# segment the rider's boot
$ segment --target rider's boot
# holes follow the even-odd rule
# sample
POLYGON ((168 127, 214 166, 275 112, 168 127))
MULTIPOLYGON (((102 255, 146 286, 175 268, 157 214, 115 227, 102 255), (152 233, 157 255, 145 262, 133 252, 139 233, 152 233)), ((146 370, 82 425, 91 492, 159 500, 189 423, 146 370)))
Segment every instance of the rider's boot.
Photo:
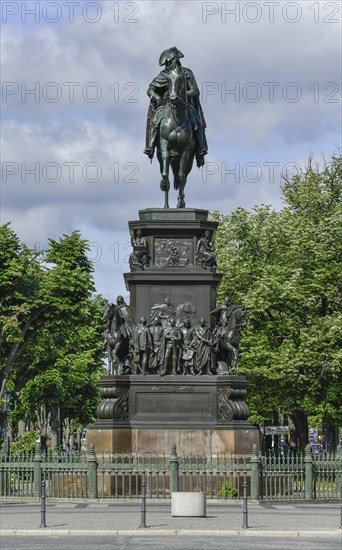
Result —
POLYGON ((205 135, 204 130, 201 126, 196 126, 196 128, 194 128, 194 133, 196 144, 196 158, 197 166, 200 167, 204 165, 204 156, 208 153, 208 149, 205 135))
POLYGON ((145 148, 143 152, 152 160, 154 153, 155 146, 158 130, 156 127, 152 127, 149 133, 149 138, 145 148))

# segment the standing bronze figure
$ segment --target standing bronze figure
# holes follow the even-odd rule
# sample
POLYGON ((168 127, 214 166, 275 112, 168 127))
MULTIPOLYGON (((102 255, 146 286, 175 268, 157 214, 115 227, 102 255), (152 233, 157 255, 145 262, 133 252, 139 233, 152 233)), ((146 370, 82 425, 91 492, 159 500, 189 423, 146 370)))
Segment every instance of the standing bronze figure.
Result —
POLYGON ((169 177, 169 168, 171 164, 174 177, 174 188, 179 190, 177 208, 185 208, 185 196, 184 191, 188 175, 191 171, 195 154, 198 168, 204 165, 204 157, 208 151, 205 133, 206 124, 199 99, 199 90, 194 76, 191 70, 182 66, 180 60, 184 56, 175 46, 162 52, 158 64, 165 67, 151 83, 147 92, 151 100, 148 116, 147 124, 145 153, 152 159, 156 148, 162 177, 160 185, 165 194, 164 208, 169 208, 168 194, 170 186, 169 177))
POLYGON ((134 374, 139 374, 140 371, 144 375, 146 375, 148 369, 150 356, 153 350, 152 336, 145 317, 144 316, 140 318, 140 322, 134 329, 133 335, 134 341, 134 374))
POLYGON ((174 375, 180 374, 181 365, 182 343, 183 336, 181 330, 177 327, 175 323, 175 319, 171 318, 168 325, 165 329, 163 335, 163 346, 164 350, 163 365, 160 371, 160 377, 170 373, 174 375))
POLYGON ((196 351, 196 370, 200 376, 205 374, 212 375, 215 373, 215 366, 214 343, 211 330, 207 325, 205 318, 201 318, 197 327, 195 327, 194 336, 195 345, 196 351))

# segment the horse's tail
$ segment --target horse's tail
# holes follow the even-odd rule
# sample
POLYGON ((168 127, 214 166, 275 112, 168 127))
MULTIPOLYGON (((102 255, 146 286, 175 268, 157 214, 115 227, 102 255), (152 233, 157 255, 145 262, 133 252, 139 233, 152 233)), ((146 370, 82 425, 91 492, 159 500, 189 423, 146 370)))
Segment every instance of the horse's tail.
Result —
POLYGON ((176 156, 171 157, 171 166, 173 173, 174 178, 173 182, 174 188, 175 190, 179 190, 180 186, 180 179, 178 174, 179 168, 179 157, 178 155, 176 156))
MULTIPOLYGON (((177 155, 171 157, 171 165, 174 177, 174 182, 173 180, 174 188, 175 190, 179 190, 181 185, 179 175, 179 171, 180 157, 177 155)), ((189 156, 187 164, 185 168, 185 171, 186 179, 189 174, 190 173, 192 168, 195 155, 192 151, 189 156)))

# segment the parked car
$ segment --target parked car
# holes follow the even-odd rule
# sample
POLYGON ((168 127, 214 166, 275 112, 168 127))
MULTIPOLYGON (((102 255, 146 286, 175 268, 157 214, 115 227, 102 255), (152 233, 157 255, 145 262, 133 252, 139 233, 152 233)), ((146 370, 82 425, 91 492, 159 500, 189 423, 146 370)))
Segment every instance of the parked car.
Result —
POLYGON ((322 452, 323 454, 323 447, 321 444, 317 443, 311 443, 310 445, 312 454, 315 456, 319 456, 322 452))

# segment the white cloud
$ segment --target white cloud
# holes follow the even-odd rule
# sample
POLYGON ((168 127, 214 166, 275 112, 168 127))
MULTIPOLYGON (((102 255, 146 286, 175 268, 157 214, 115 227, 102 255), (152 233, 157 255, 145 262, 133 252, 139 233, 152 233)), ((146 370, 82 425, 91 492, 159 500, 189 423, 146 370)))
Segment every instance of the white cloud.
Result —
MULTIPOLYGON (((159 70, 158 59, 162 49, 176 44, 185 54, 183 64, 193 69, 202 91, 203 106, 208 124, 209 155, 207 168, 202 171, 193 168, 186 189, 187 205, 227 212, 238 206, 249 208, 261 202, 281 207, 279 181, 281 168, 288 162, 303 162, 310 153, 330 155, 341 144, 340 85, 340 25, 324 23, 325 12, 315 13, 301 2, 302 15, 298 23, 287 23, 276 8, 274 23, 269 23, 264 4, 261 20, 253 25, 241 16, 239 24, 231 15, 224 24, 222 13, 204 18, 205 2, 174 1, 135 2, 138 12, 133 14, 127 3, 118 3, 120 12, 113 14, 110 2, 102 2, 103 15, 98 22, 91 24, 77 10, 74 23, 69 23, 66 16, 57 24, 11 21, 4 26, 2 51, 4 91, 8 96, 3 108, 2 161, 18 166, 18 172, 2 184, 2 223, 12 218, 14 228, 22 239, 34 244, 80 227, 88 239, 95 242, 129 238, 127 221, 138 217, 138 210, 150 206, 162 206, 163 198, 159 188, 159 170, 156 158, 152 166, 143 154, 147 104, 146 87, 159 70), (88 182, 81 170, 91 162, 101 167, 101 179, 97 182, 88 182), (55 163, 62 169, 61 179, 55 182, 47 181, 43 170, 48 163, 55 163), (39 182, 30 174, 22 181, 22 162, 28 169, 38 162, 39 182), (247 98, 253 81, 263 94, 255 104, 247 98), (260 166, 260 178, 253 182, 248 165, 252 162, 260 166), (302 94, 298 102, 290 102, 296 89, 288 85, 296 82, 302 94), (75 180, 70 182, 70 162, 79 163, 74 168, 75 180), (274 179, 270 178, 268 162, 276 163, 274 179), (271 103, 267 82, 276 83, 271 103), (215 92, 205 97, 206 83, 211 83, 215 92), (28 93, 35 85, 38 99, 28 93), (225 92, 233 88, 238 89, 237 96, 225 92), (238 173, 238 177, 226 171, 233 169, 238 173), (54 93, 62 97, 54 102, 54 93), (208 174, 208 166, 217 172, 208 174)), ((113 266, 105 256, 95 266, 102 293, 113 288, 111 273, 123 293, 122 264, 113 266)), ((86 175, 89 179, 95 175, 90 167, 86 175)), ((48 176, 53 179, 53 168, 50 164, 48 176)), ((175 204, 175 196, 172 192, 171 204, 175 204)), ((227 2, 229 8, 237 3, 227 2)))

